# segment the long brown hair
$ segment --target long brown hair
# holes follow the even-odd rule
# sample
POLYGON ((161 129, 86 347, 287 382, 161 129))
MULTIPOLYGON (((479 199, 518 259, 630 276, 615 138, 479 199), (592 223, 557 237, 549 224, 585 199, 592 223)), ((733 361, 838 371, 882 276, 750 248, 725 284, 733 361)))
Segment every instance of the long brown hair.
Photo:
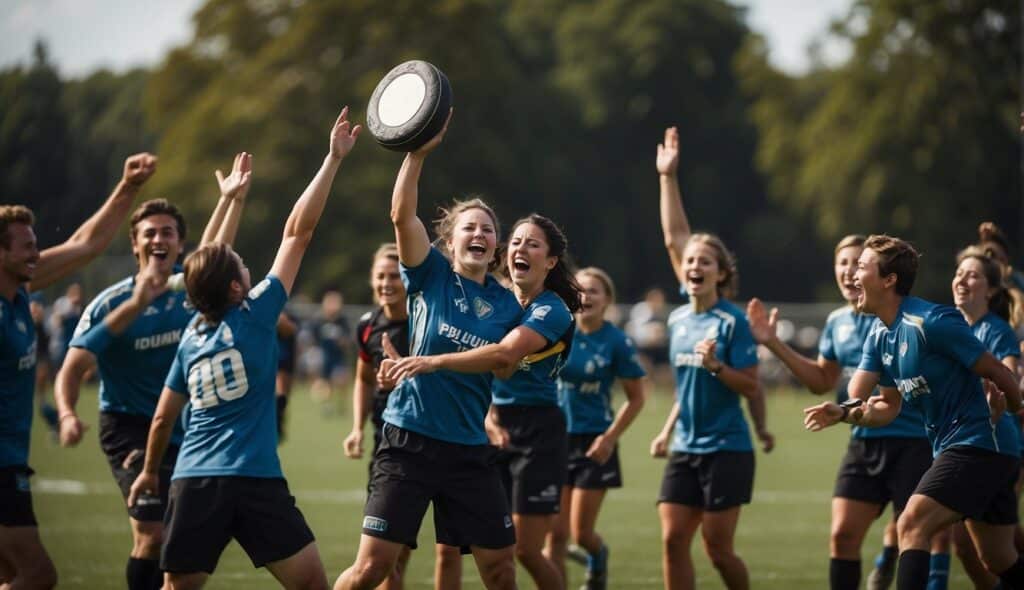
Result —
POLYGON ((230 291, 231 281, 242 281, 241 270, 238 259, 230 245, 219 242, 214 242, 205 245, 188 255, 184 262, 184 280, 189 301, 194 308, 201 313, 209 323, 218 323, 231 307, 230 291))
POLYGON ((692 234, 687 242, 687 247, 692 243, 699 243, 709 246, 714 251, 716 260, 720 269, 725 272, 725 276, 716 286, 719 296, 729 300, 738 293, 739 275, 735 257, 718 236, 710 233, 701 232, 692 234))
POLYGON ((1015 302, 1003 279, 1002 264, 986 252, 983 248, 976 246, 969 246, 957 254, 956 262, 958 267, 964 260, 971 259, 978 260, 982 267, 983 273, 990 288, 995 289, 994 294, 989 298, 988 305, 989 311, 1009 322, 1014 314, 1015 302))
POLYGON ((520 225, 529 224, 537 226, 544 232, 548 247, 548 256, 558 257, 557 263, 547 274, 544 281, 544 287, 556 293, 563 301, 571 312, 575 313, 582 307, 580 295, 583 289, 576 280, 569 263, 567 250, 568 244, 567 238, 559 227, 550 219, 541 215, 533 213, 517 221, 512 229, 513 234, 520 225))

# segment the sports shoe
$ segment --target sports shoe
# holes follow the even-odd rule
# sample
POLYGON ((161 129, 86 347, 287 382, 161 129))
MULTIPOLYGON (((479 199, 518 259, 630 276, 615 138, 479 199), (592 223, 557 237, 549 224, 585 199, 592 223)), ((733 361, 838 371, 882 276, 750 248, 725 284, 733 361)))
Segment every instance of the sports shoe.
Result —
POLYGON ((603 545, 597 554, 588 556, 587 575, 584 583, 579 590, 606 590, 607 586, 607 581, 608 559, 609 551, 607 545, 603 545))
POLYGON ((866 590, 888 590, 895 578, 895 567, 884 567, 876 566, 869 574, 866 581, 866 590))
POLYGON ((576 544, 569 544, 567 548, 567 557, 569 560, 584 566, 588 565, 589 561, 589 554, 584 548, 576 544))

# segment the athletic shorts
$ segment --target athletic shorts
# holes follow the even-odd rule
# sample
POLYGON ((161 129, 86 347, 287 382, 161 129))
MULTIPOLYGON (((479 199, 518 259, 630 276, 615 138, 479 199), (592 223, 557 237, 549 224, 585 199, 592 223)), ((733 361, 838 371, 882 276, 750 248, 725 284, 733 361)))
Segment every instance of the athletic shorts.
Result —
POLYGON ((517 514, 555 514, 559 512, 561 488, 566 484, 568 463, 568 443, 565 418, 561 409, 556 406, 496 405, 499 424, 508 431, 510 444, 500 451, 498 457, 498 465, 512 511, 517 514))
POLYGON ((224 476, 175 479, 172 483, 160 564, 161 570, 178 573, 213 572, 223 550, 232 538, 238 541, 256 567, 291 557, 315 540, 284 479, 224 476))
POLYGON ((664 502, 692 506, 708 511, 721 511, 751 502, 755 468, 754 451, 720 451, 708 454, 674 452, 670 455, 664 474, 657 503, 664 502))
POLYGON ((897 514, 903 510, 921 478, 932 464, 932 448, 927 438, 910 438, 885 437, 881 438, 851 438, 839 468, 833 496, 879 505, 879 514, 888 502, 892 502, 894 510, 897 514))
MULTIPOLYGON (((152 419, 147 417, 113 412, 101 412, 99 418, 99 431, 100 445, 107 458, 112 473, 126 502, 132 485, 144 467, 147 440, 152 419)), ((157 496, 142 494, 138 497, 134 506, 126 508, 130 517, 139 521, 163 521, 173 471, 179 448, 175 445, 168 445, 159 469, 160 487, 157 496)))
POLYGON ((605 489, 622 487, 622 478, 617 444, 608 460, 601 466, 586 456, 588 449, 600 433, 590 434, 570 434, 568 444, 568 468, 567 485, 574 488, 589 489, 605 489))
POLYGON ((1014 484, 1019 476, 1020 458, 974 447, 954 446, 941 452, 921 479, 914 492, 929 497, 966 518, 996 525, 1014 524, 1018 522, 1017 498, 1014 491, 1014 484))
POLYGON ((369 495, 364 511, 361 533, 416 548, 419 529, 428 506, 432 502, 437 543, 465 548, 475 546, 490 549, 504 548, 515 544, 515 533, 501 481, 494 464, 496 449, 488 445, 464 445, 442 441, 386 423, 382 431, 380 446, 374 456, 369 495))
POLYGON ((8 466, 0 468, 0 525, 10 527, 37 527, 37 522, 34 512, 29 478, 34 473, 32 469, 26 466, 8 466))

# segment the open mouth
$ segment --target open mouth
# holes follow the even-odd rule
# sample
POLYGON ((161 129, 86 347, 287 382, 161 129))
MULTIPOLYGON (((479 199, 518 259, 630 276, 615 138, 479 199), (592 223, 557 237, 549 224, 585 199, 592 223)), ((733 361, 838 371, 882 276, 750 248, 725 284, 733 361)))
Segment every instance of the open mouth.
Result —
POLYGON ((395 292, 393 288, 385 288, 378 291, 379 296, 383 298, 388 297, 394 296, 395 292))
POLYGON ((703 275, 695 274, 687 274, 687 283, 692 286, 698 286, 702 285, 705 281, 705 277, 703 275))
POLYGON ((587 302, 583 302, 581 305, 581 309, 584 311, 588 311, 593 310, 595 306, 591 303, 587 302))
POLYGON ((168 256, 168 251, 165 249, 152 249, 149 254, 154 257, 162 261, 166 260, 168 256))
POLYGON ((530 270, 530 265, 527 259, 521 257, 517 257, 513 259, 513 268, 518 271, 522 272, 526 272, 530 270))
POLYGON ((486 254, 486 245, 479 243, 471 243, 467 249, 470 253, 483 256, 482 255, 486 254))

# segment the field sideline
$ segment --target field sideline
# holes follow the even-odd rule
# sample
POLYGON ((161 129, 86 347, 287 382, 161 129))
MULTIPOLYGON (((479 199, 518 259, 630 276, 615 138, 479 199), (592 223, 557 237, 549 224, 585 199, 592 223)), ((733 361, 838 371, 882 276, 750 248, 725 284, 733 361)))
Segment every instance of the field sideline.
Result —
MULTIPOLYGON (((835 472, 849 434, 843 426, 815 435, 802 430, 800 409, 817 399, 808 394, 782 390, 771 392, 768 405, 769 429, 776 435, 777 449, 769 455, 758 452, 754 502, 744 509, 737 536, 737 549, 750 569, 753 589, 827 589, 829 502, 835 472)), ((42 537, 57 566, 61 588, 124 588, 124 565, 132 542, 122 501, 98 445, 95 389, 84 391, 79 406, 84 420, 92 426, 78 449, 62 449, 52 442, 37 415, 33 430, 31 464, 37 473, 33 481, 35 507, 42 537)), ((280 451, 285 474, 302 510, 315 533, 330 583, 352 561, 358 542, 366 476, 366 462, 345 459, 340 446, 350 427, 350 413, 325 419, 304 388, 299 387, 290 405, 288 438, 280 451)), ((623 441, 621 451, 627 486, 608 494, 598 528, 611 546, 610 588, 658 588, 661 584, 659 529, 654 503, 664 463, 648 457, 648 443, 660 427, 670 404, 667 395, 654 395, 623 441)), ((229 545, 208 588, 277 588, 276 581, 264 570, 255 570, 237 544, 229 545)), ((433 571, 433 528, 429 514, 419 535, 420 549, 414 552, 406 588, 431 588, 433 571)), ((693 546, 700 588, 722 588, 721 582, 700 548, 699 538, 693 546)), ((881 519, 870 532, 864 553, 864 577, 880 544, 881 519)), ((481 588, 471 557, 464 560, 464 588, 481 588)), ((970 586, 958 563, 954 563, 949 588, 962 588, 970 586)), ((581 568, 569 563, 570 589, 578 588, 582 580, 581 568)), ((521 567, 517 578, 524 589, 533 586, 521 567)))

